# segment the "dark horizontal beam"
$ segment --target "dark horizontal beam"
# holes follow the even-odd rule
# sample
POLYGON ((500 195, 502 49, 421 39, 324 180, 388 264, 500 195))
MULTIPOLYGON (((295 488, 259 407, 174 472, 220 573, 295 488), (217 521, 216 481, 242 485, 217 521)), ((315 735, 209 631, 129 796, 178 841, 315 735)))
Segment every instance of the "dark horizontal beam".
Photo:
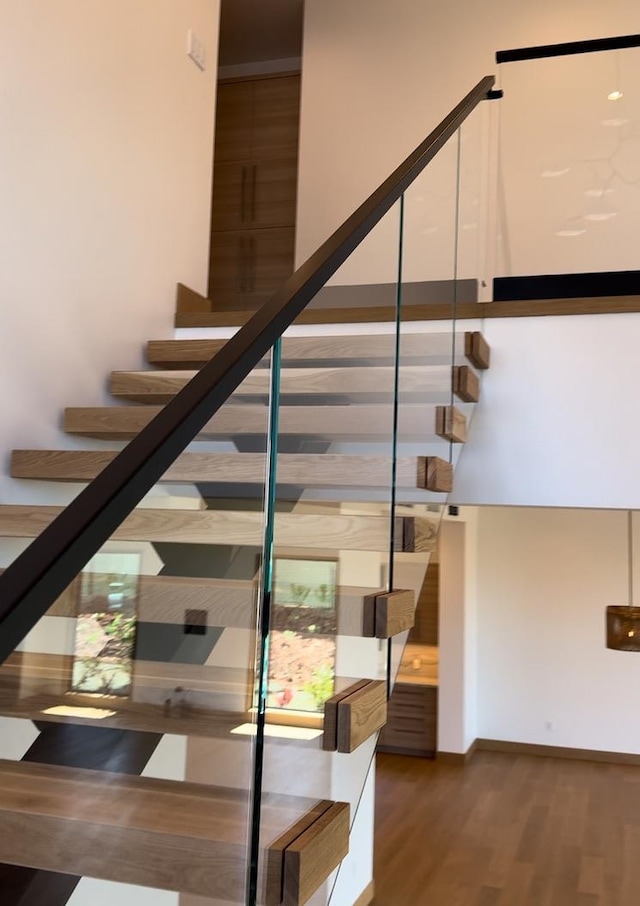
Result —
POLYGON ((640 47, 640 35, 626 35, 622 36, 536 46, 499 51, 495 54, 497 64, 556 57, 640 47))
POLYGON ((501 301, 585 298, 635 296, 640 298, 640 270, 629 271, 595 272, 537 275, 523 275, 507 277, 495 277, 493 283, 493 300, 501 301))
POLYGON ((273 297, 225 344, 185 387, 62 512, 0 576, 0 664, 4 661, 52 604, 193 439, 321 289, 453 135, 479 103, 486 99, 496 80, 491 76, 483 78, 391 175, 293 275, 273 297))

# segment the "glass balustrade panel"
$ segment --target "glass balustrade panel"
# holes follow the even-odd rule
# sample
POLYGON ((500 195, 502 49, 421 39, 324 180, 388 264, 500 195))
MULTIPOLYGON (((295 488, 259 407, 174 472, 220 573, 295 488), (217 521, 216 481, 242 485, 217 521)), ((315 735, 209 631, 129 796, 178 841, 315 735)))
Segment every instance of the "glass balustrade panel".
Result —
MULTIPOLYGON (((213 902, 245 903, 250 858, 256 730, 254 695, 262 585, 271 367, 266 359, 218 412, 91 559, 0 668, 2 763, 16 796, 22 788, 52 799, 56 833, 67 835, 64 851, 44 863, 37 848, 37 815, 29 813, 33 839, 25 832, 26 859, 55 872, 52 885, 74 885, 63 873, 77 876, 71 906, 89 906, 109 899, 153 906, 199 906, 213 902)), ((157 370, 114 374, 110 388, 122 405, 106 409, 68 409, 64 423, 79 449, 58 456, 53 472, 51 458, 31 455, 32 477, 58 476, 46 488, 49 507, 18 506, 0 512, 0 548, 5 567, 82 487, 116 453, 114 436, 125 440, 146 425, 159 407, 167 403, 193 375, 191 369, 157 370)), ((279 800, 265 806, 264 820, 279 827, 296 817, 298 810, 279 800)), ((21 487, 26 499, 44 486, 25 479, 21 487)), ((15 867, 16 883, 29 870, 15 867)))
MULTIPOLYGON (((640 111, 640 49, 636 48, 502 64, 500 76, 505 98, 501 99, 498 246, 498 276, 515 278, 637 270, 635 240, 640 220, 640 166, 638 126, 640 111)), ((536 285, 517 289, 518 298, 536 298, 536 285)), ((499 298, 512 298, 513 285, 503 285, 499 298)))
MULTIPOLYGON (((396 310, 398 291, 400 204, 396 204, 339 270, 326 291, 332 305, 353 309, 352 324, 331 324, 331 307, 310 309, 321 323, 310 326, 302 316, 283 337, 279 398, 271 618, 267 652, 266 727, 263 756, 263 803, 280 796, 306 804, 309 810, 346 809, 344 816, 335 815, 337 848, 345 827, 353 826, 362 799, 370 803, 373 788, 368 784, 377 735, 385 716, 387 690, 387 642, 376 630, 376 600, 390 589, 390 546, 413 546, 413 519, 393 517, 392 491, 397 372, 396 310)), ((340 890, 337 855, 310 903, 326 905, 333 889, 340 890)), ((371 880, 370 868, 356 848, 344 864, 362 877, 362 890, 371 880)), ((264 889, 270 831, 260 822, 261 853, 259 891, 264 889)), ((406 469, 402 480, 415 484, 406 469)))

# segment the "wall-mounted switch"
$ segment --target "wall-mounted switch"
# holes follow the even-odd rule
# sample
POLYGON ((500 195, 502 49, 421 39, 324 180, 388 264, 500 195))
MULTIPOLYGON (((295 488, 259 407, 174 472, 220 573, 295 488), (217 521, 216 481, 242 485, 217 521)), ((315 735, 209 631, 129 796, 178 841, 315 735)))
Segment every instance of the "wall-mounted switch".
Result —
POLYGON ((206 69, 206 48, 203 42, 198 37, 192 29, 189 28, 187 38, 187 51, 188 55, 199 69, 203 71, 206 69))

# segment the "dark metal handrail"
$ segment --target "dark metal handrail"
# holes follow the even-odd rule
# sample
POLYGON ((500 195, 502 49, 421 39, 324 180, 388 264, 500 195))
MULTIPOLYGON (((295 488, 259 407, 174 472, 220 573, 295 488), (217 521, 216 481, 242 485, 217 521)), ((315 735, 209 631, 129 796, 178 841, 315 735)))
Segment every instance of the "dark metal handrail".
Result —
POLYGON ((496 56, 496 62, 500 64, 504 63, 564 56, 632 48, 640 46, 640 35, 625 35, 621 36, 569 42, 549 45, 543 45, 497 51, 496 56))
POLYGON ((426 139, 262 307, 126 447, 102 472, 92 481, 0 576, 0 664, 4 661, 91 558, 221 406, 323 286, 387 212, 481 101, 486 99, 496 80, 490 76, 483 78, 426 139))

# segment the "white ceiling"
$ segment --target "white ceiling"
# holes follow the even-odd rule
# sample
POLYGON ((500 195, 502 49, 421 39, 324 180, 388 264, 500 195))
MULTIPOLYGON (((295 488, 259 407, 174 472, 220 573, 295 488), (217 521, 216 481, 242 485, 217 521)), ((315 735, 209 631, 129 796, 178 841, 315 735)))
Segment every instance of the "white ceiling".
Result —
POLYGON ((221 9, 220 50, 219 65, 225 66, 276 59, 283 59, 301 56, 302 44, 302 24, 304 0, 222 0, 221 9))

